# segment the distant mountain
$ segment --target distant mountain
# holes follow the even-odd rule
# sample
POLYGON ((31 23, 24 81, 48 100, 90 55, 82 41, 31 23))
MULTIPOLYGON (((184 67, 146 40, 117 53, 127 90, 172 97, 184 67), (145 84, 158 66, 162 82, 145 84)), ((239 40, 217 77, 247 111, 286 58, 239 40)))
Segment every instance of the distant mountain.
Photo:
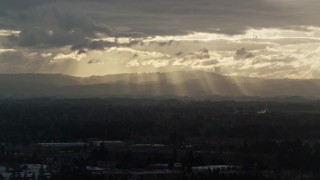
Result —
POLYGON ((180 72, 156 73, 130 74, 124 74, 100 76, 95 76, 82 78, 56 74, 6 74, 0 75, 0 97, 46 97, 50 96, 65 97, 99 97, 122 96, 180 96, 199 97, 222 96, 234 97, 247 96, 267 97, 282 96, 320 97, 320 80, 304 80, 282 79, 269 79, 242 77, 235 77, 223 76, 218 74, 201 71, 178 71, 180 72))

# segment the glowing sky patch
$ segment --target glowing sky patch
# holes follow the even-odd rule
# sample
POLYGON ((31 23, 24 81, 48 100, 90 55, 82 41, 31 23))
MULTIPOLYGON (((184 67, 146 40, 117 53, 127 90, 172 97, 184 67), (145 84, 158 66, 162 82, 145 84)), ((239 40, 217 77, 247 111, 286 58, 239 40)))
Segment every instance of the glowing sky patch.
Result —
MULTIPOLYGON (((62 73, 58 68, 49 68, 50 67, 67 65, 76 67, 77 71, 68 72, 62 71, 65 73, 78 76, 101 75, 115 73, 114 68, 118 69, 119 73, 132 72, 154 71, 195 70, 203 70, 221 73, 227 75, 252 76, 270 78, 317 78, 318 70, 316 67, 320 66, 319 58, 320 52, 319 48, 320 42, 318 35, 320 34, 320 28, 314 27, 304 27, 295 30, 291 29, 249 29, 244 34, 234 35, 228 35, 213 33, 192 33, 187 35, 169 36, 156 36, 154 37, 122 39, 120 43, 114 45, 103 50, 93 50, 84 48, 82 52, 70 50, 67 45, 64 49, 47 49, 33 51, 29 48, 28 52, 37 54, 41 56, 42 70, 45 65, 54 72, 49 73, 62 73), (140 41, 128 46, 129 41, 140 41), (303 73, 299 72, 300 67, 303 73)), ((12 49, 0 49, 0 53, 22 51, 19 47, 12 49)), ((109 37, 108 41, 113 42, 116 38, 109 37)), ((106 40, 104 39, 94 39, 97 40, 106 40)), ((38 63, 36 59, 34 63, 38 63)))

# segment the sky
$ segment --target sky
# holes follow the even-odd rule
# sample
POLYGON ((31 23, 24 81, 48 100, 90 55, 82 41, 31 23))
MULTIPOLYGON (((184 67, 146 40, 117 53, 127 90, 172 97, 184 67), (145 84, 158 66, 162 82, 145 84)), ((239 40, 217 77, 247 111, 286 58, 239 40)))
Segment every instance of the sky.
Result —
POLYGON ((230 76, 244 76, 270 78, 286 78, 301 79, 320 78, 320 10, 320 0, 173 0, 4 0, 0 0, 0 73, 58 73, 76 76, 85 76, 127 73, 135 73, 204 70, 230 76))

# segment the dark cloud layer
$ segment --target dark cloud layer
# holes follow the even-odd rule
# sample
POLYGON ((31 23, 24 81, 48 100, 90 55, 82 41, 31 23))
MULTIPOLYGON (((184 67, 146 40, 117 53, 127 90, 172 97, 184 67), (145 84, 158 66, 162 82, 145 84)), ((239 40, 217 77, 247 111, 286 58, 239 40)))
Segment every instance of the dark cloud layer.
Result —
POLYGON ((38 47, 45 48, 58 47, 78 44, 85 41, 87 39, 96 37, 96 33, 110 34, 110 28, 104 25, 99 24, 87 16, 81 15, 78 16, 74 15, 54 9, 37 9, 24 12, 13 12, 9 13, 7 18, 15 23, 15 29, 21 31, 20 34, 10 36, 8 40, 14 45, 25 47, 38 47))
MULTIPOLYGON (((285 28, 302 25, 319 25, 320 23, 315 17, 319 14, 316 7, 319 7, 320 2, 315 0, 307 0, 303 7, 299 6, 299 2, 294 0, 290 2, 283 0, 276 1, 270 0, 246 0, 242 1, 236 0, 178 0, 174 1, 170 0, 58 0, 30 0, 26 1, 16 0, 1 0, 0 5, 0 29, 13 29, 20 30, 22 34, 8 39, 14 45, 28 47, 56 47, 70 45, 72 46, 80 44, 88 39, 93 38, 99 33, 108 36, 113 36, 140 37, 158 35, 169 35, 184 34, 195 31, 206 32, 216 32, 228 34, 235 34, 243 32, 246 28, 251 27, 261 28, 264 27, 274 27, 285 28), (300 9, 304 11, 296 11, 300 9)), ((101 46, 96 41, 90 46, 101 46)))

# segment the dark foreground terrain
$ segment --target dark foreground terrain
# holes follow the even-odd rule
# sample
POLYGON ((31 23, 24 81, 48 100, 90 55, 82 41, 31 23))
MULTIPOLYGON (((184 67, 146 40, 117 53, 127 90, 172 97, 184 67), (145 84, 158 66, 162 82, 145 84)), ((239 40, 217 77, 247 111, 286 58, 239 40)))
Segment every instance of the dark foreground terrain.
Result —
POLYGON ((5 99, 0 101, 0 179, 20 180, 24 179, 81 180, 92 179, 96 180, 113 179, 206 179, 229 180, 265 180, 320 179, 320 101, 292 102, 221 102, 178 100, 126 99, 31 99, 25 100, 5 99))

